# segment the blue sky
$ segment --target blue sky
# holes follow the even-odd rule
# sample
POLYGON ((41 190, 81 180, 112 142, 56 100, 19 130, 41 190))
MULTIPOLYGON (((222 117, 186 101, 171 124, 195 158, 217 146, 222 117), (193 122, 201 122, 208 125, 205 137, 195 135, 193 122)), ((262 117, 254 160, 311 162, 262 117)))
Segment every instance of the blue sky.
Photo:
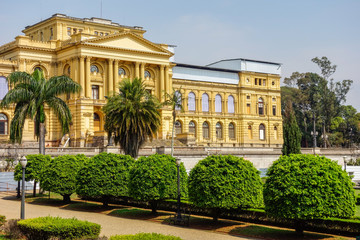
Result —
POLYGON ((141 26, 147 31, 145 38, 158 43, 164 43, 177 45, 175 58, 176 62, 203 65, 223 59, 234 58, 245 58, 278 62, 283 64, 283 77, 290 76, 293 71, 306 72, 319 72, 317 66, 310 61, 314 57, 327 56, 334 64, 338 65, 337 72, 332 76, 335 81, 346 79, 354 79, 354 84, 348 96, 347 104, 351 104, 360 112, 360 103, 359 99, 360 87, 359 75, 360 65, 360 13, 360 1, 356 0, 309 0, 297 1, 275 0, 255 0, 251 1, 233 0, 214 1, 210 0, 177 1, 169 0, 136 1, 96 0, 20 0, 14 1, 0 0, 1 5, 0 26, 0 45, 12 41, 27 26, 49 17, 55 13, 63 13, 69 16, 78 17, 102 17, 124 25, 141 26))

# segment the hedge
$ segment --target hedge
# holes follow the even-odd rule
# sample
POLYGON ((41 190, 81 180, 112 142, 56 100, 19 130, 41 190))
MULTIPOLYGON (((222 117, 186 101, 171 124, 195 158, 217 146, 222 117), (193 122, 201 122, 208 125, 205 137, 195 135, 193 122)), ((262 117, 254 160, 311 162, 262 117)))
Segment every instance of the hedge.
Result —
POLYGON ((165 235, 156 233, 137 233, 139 234, 131 235, 117 235, 110 237, 110 239, 108 240, 181 240, 181 238, 169 235, 165 235))
POLYGON ((42 217, 30 219, 22 220, 18 222, 18 226, 25 236, 30 240, 46 240, 54 237, 62 239, 92 238, 96 238, 99 236, 101 227, 99 224, 92 223, 87 221, 81 221, 74 218, 70 219, 66 219, 58 217, 52 217, 48 216, 46 217, 42 217))
POLYGON ((2 215, 0 215, 0 228, 6 221, 6 217, 2 215))

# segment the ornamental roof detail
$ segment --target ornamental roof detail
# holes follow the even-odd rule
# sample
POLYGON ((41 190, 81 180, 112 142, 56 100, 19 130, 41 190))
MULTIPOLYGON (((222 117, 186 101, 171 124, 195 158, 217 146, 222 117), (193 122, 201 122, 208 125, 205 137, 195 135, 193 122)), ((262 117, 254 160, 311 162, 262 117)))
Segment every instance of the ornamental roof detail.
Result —
POLYGON ((153 43, 150 41, 137 35, 130 32, 122 32, 124 33, 119 33, 106 36, 83 40, 82 43, 89 43, 92 45, 96 45, 104 47, 117 48, 127 49, 132 50, 144 52, 155 53, 167 54, 171 56, 175 54, 158 45, 153 43))

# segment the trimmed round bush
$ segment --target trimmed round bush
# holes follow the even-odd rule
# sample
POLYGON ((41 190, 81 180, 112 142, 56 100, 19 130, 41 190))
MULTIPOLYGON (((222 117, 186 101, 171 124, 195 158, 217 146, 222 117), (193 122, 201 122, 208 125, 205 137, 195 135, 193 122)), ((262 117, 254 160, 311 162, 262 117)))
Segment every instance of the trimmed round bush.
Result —
MULTIPOLYGON (((50 155, 36 154, 34 154, 30 155, 26 155, 27 163, 25 170, 25 181, 30 181, 34 180, 34 197, 36 193, 36 183, 40 181, 41 175, 41 173, 46 165, 51 159, 50 155)), ((17 181, 21 181, 22 179, 22 167, 20 163, 18 163, 15 168, 14 175, 14 180, 17 181)))
POLYGON ((221 208, 227 209, 244 208, 254 208, 263 206, 262 190, 263 186, 260 177, 260 173, 253 165, 250 161, 234 156, 229 155, 225 156, 221 155, 212 155, 198 162, 195 167, 191 170, 189 177, 189 198, 196 206, 208 208, 212 209, 214 220, 217 220, 218 213, 221 208))
POLYGON ((269 168, 267 173, 268 177, 264 187, 264 195, 265 209, 268 215, 277 217, 295 219, 316 219, 330 217, 347 218, 353 216, 355 212, 355 199, 353 185, 349 176, 336 162, 324 157, 311 155, 297 154, 287 156, 282 156, 269 168))
POLYGON ((70 219, 66 219, 58 217, 52 217, 48 216, 46 217, 42 217, 18 221, 18 225, 23 234, 30 240, 46 240, 52 238, 67 239, 92 238, 96 238, 100 235, 101 225, 97 224, 86 221, 81 221, 74 218, 70 219))
POLYGON ((170 235, 166 235, 155 233, 137 233, 139 234, 131 235, 119 235, 111 236, 109 240, 181 240, 181 238, 174 236, 170 235))
MULTIPOLYGON (((135 163, 133 167, 130 171, 129 186, 129 195, 137 200, 149 201, 152 207, 153 214, 156 212, 157 202, 158 200, 169 199, 176 199, 177 195, 177 172, 176 159, 169 155, 162 155, 156 154, 146 157, 140 157, 135 163)), ((181 163, 180 167, 181 185, 181 197, 187 197, 187 175, 183 163, 181 163)))
POLYGON ((128 196, 129 169, 134 164, 135 160, 129 155, 122 155, 104 152, 93 157, 82 167, 77 176, 77 194, 83 196, 96 197, 94 198, 100 197, 105 205, 107 205, 109 198, 112 197, 128 196))
POLYGON ((57 193, 63 196, 64 202, 70 202, 70 197, 76 190, 76 178, 78 171, 82 168, 84 164, 88 159, 85 155, 81 154, 76 155, 64 155, 51 159, 45 167, 41 174, 40 180, 41 182, 41 187, 45 190, 57 193))

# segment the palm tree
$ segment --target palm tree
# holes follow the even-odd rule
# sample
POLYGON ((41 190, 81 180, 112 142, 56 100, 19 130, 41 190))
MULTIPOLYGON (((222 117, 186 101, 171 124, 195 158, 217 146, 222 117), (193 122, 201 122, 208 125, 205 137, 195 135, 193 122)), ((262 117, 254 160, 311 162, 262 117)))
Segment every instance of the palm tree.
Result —
POLYGON ((15 104, 15 108, 14 115, 11 121, 10 130, 10 141, 13 143, 17 143, 21 144, 22 140, 22 136, 25 119, 29 118, 35 121, 35 134, 39 141, 39 150, 40 154, 45 154, 45 135, 46 131, 45 124, 45 104, 55 113, 59 120, 63 134, 68 133, 70 123, 72 120, 71 112, 66 103, 60 98, 57 96, 64 94, 73 93, 77 93, 81 91, 81 86, 70 78, 66 76, 57 76, 51 77, 48 81, 44 77, 43 72, 36 69, 31 75, 25 72, 13 72, 7 77, 7 81, 11 89, 4 97, 0 104, 0 108, 8 108, 13 104, 15 104))
POLYGON ((110 137, 113 133, 114 135, 115 144, 119 143, 125 153, 135 158, 138 154, 139 149, 148 137, 152 139, 158 130, 161 124, 160 109, 160 105, 157 99, 147 91, 144 84, 140 78, 135 78, 134 80, 124 79, 119 85, 119 94, 114 95, 109 97, 107 103, 103 108, 105 115, 105 129, 108 133, 110 137))
POLYGON ((181 86, 180 89, 176 91, 173 88, 173 92, 170 94, 166 92, 165 93, 165 99, 166 99, 163 104, 171 106, 172 111, 173 123, 172 131, 171 148, 171 156, 173 156, 174 135, 175 129, 175 123, 177 111, 183 111, 182 101, 181 86))

